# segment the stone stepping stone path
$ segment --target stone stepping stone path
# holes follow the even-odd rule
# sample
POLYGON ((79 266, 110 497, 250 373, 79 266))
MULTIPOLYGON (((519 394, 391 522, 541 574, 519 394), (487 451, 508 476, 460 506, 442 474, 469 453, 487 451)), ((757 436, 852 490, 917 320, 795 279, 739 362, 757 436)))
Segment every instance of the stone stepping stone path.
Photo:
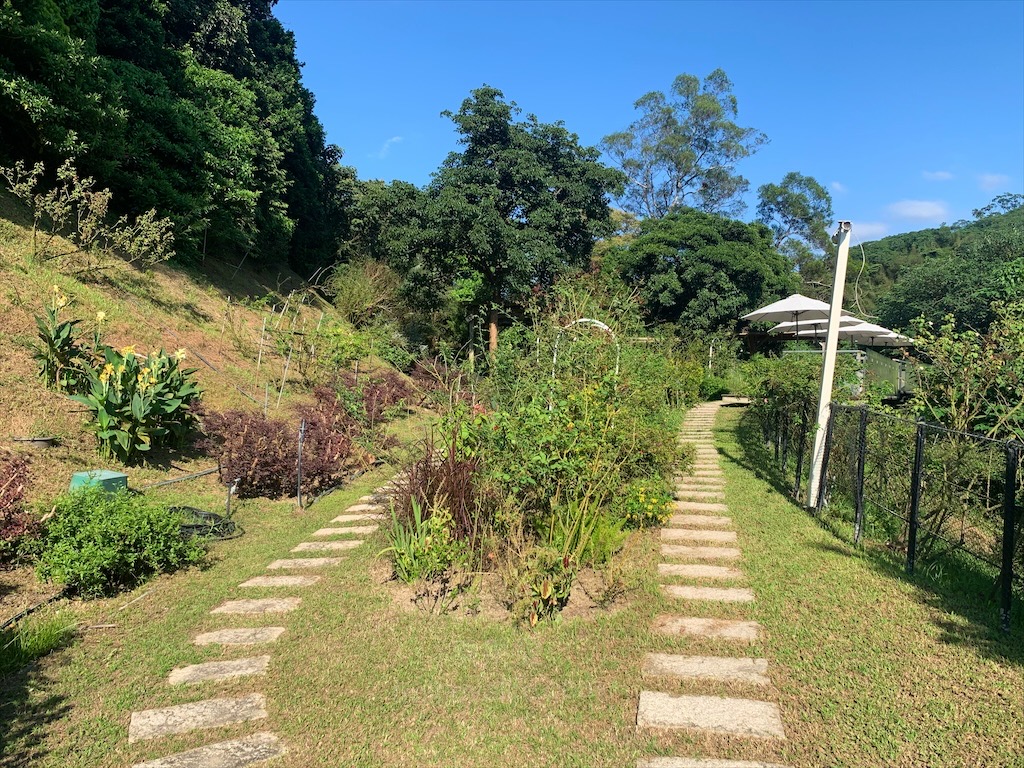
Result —
MULTIPOLYGON (((689 474, 676 478, 674 512, 660 536, 662 557, 679 561, 659 563, 658 575, 692 582, 660 585, 664 595, 675 600, 727 604, 751 604, 756 600, 752 589, 742 586, 701 586, 700 580, 742 581, 744 574, 734 563, 742 557, 725 500, 725 482, 711 434, 718 403, 708 403, 693 409, 685 419, 679 440, 696 444, 696 461, 689 474)), ((669 614, 656 617, 652 627, 653 634, 680 638, 734 641, 737 655, 714 656, 652 652, 644 656, 641 674, 653 682, 675 679, 685 690, 688 683, 744 684, 764 689, 771 687, 767 659, 743 656, 742 646, 757 642, 762 628, 755 621, 669 614)), ((785 739, 785 733, 778 705, 761 699, 670 693, 654 690, 642 690, 638 699, 637 728, 680 730, 764 739, 785 739)), ((773 763, 724 759, 717 756, 679 756, 640 758, 636 768, 786 768, 773 763)))
POLYGON ((207 729, 268 717, 265 697, 261 694, 252 694, 239 698, 212 699, 165 708, 132 712, 128 738, 129 743, 201 729, 207 729))
POLYGON ((265 674, 270 660, 269 654, 260 656, 226 661, 216 661, 198 664, 174 669, 168 674, 168 683, 172 685, 189 684, 227 679, 239 677, 265 674))
POLYGON ((754 601, 754 593, 750 588, 722 587, 710 587, 679 585, 662 585, 662 590, 669 596, 680 599, 719 602, 739 602, 748 603, 754 601))
POLYGON ((294 575, 292 576, 257 576, 239 584, 239 587, 302 587, 311 586, 320 581, 322 577, 317 575, 294 575))
POLYGON ((260 732, 244 738, 216 743, 170 756, 136 764, 132 768, 242 768, 283 755, 287 751, 273 733, 260 732))
MULTIPOLYGON (((261 693, 235 698, 212 698, 171 707, 131 712, 127 742, 133 743, 170 735, 268 718, 265 698, 261 693)), ((274 733, 260 732, 241 738, 218 742, 183 752, 135 764, 134 768, 244 768, 285 754, 286 748, 274 733)), ((211 661, 172 669, 167 678, 168 685, 213 684, 242 677, 265 675, 271 659, 269 653, 246 658, 211 661)), ((313 533, 315 537, 368 535, 378 530, 377 521, 384 519, 385 487, 364 497, 330 522, 341 526, 321 528, 313 533)), ((249 646, 275 643, 287 629, 281 626, 219 629, 198 634, 193 639, 194 645, 249 646)), ((300 607, 301 597, 276 598, 227 600, 209 612, 214 615, 257 615, 290 613, 300 607)), ((258 575, 241 582, 238 588, 307 588, 323 580, 321 575, 289 574, 285 575, 258 575)), ((338 566, 342 557, 305 557, 273 560, 267 570, 304 570, 338 566)), ((360 538, 334 541, 312 541, 298 544, 291 552, 341 551, 355 549, 364 543, 360 538)))
POLYGON ((749 643, 757 642, 761 628, 757 622, 736 620, 674 616, 662 615, 656 618, 652 629, 659 634, 688 636, 732 640, 749 643))
POLYGON ((285 627, 269 626, 268 627, 223 629, 199 634, 193 640, 194 644, 199 645, 219 644, 228 646, 237 645, 255 645, 275 642, 286 631, 285 627))
POLYGON ((301 598, 268 598, 264 599, 243 599, 227 601, 210 611, 211 614, 252 614, 287 613, 296 609, 301 602, 301 598))
MULTIPOLYGON (((322 537, 338 535, 366 535, 371 534, 378 530, 379 526, 373 525, 371 526, 327 527, 316 530, 312 535, 316 537, 322 537)), ((356 547, 357 545, 362 542, 357 542, 356 547)))
POLYGON ((781 764, 756 761, 708 759, 702 758, 657 757, 653 758, 642 759, 637 762, 637 768, 788 768, 781 764))
POLYGON ((324 557, 320 558, 308 558, 286 559, 275 560, 266 567, 271 570, 290 569, 307 569, 338 566, 343 560, 342 558, 332 557, 324 557))
POLYGON ((726 516, 698 515, 681 514, 679 515, 673 515, 669 520, 670 527, 729 527, 732 523, 731 518, 726 516))
POLYGON ((658 565, 659 575, 672 576, 700 579, 743 579, 743 572, 736 568, 724 566, 701 564, 676 564, 662 563, 658 565))
POLYGON ((734 560, 740 558, 741 554, 740 549, 721 546, 693 546, 669 544, 662 544, 661 549, 661 554, 666 557, 672 557, 690 559, 715 559, 734 560))
POLYGON ((730 735, 784 739, 785 735, 778 706, 773 703, 748 699, 705 696, 675 695, 657 692, 641 691, 638 712, 638 727, 658 729, 690 729, 730 735))
POLYGON ((667 541, 685 541, 733 544, 737 542, 737 536, 735 531, 704 529, 666 528, 661 531, 661 539, 667 541))
POLYGON ((656 653, 652 653, 645 656, 641 673, 645 676, 674 677, 679 678, 707 678, 765 686, 769 684, 767 676, 767 660, 759 658, 692 656, 656 653))
POLYGON ((294 553, 315 551, 319 552, 328 551, 344 551, 354 549, 360 546, 364 542, 361 540, 346 540, 342 541, 328 541, 306 542, 300 543, 289 551, 294 553))

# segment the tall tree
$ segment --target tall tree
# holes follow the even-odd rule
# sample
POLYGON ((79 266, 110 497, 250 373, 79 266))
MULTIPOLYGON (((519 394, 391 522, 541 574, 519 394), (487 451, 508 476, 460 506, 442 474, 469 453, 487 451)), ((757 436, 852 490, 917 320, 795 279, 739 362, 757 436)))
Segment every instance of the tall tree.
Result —
POLYGON ((750 224, 690 209, 658 219, 647 219, 640 224, 640 233, 631 243, 606 255, 602 266, 639 290, 649 317, 656 322, 678 323, 683 329, 713 331, 733 327, 741 315, 791 292, 795 282, 791 264, 772 247, 772 231, 760 223, 750 224))
POLYGON ((832 201, 829 192, 812 177, 789 171, 783 178, 780 184, 765 184, 758 188, 758 218, 773 231, 775 248, 781 248, 790 240, 798 240, 818 251, 826 250, 829 243, 828 228, 833 218, 832 201))
POLYGON ((586 266, 596 238, 610 231, 609 195, 621 191, 621 174, 600 164, 598 149, 580 146, 577 135, 570 133, 561 122, 543 124, 533 115, 518 123, 513 118, 520 112, 514 102, 506 102, 501 91, 486 85, 471 92, 457 113, 444 112, 456 125, 463 151, 450 154, 429 185, 429 209, 438 255, 445 274, 470 308, 487 309, 490 348, 496 348, 499 311, 520 306, 533 291, 546 289, 561 273, 586 266))
POLYGON ((675 78, 669 95, 653 90, 634 103, 641 116, 625 130, 605 137, 600 145, 629 179, 623 207, 639 216, 658 218, 681 208, 690 207, 708 212, 736 215, 745 208, 740 196, 749 188, 749 182, 735 171, 737 162, 752 154, 767 141, 766 135, 755 129, 742 127, 733 122, 738 113, 738 102, 732 91, 733 85, 722 69, 716 69, 701 82, 695 75, 683 74, 675 78))

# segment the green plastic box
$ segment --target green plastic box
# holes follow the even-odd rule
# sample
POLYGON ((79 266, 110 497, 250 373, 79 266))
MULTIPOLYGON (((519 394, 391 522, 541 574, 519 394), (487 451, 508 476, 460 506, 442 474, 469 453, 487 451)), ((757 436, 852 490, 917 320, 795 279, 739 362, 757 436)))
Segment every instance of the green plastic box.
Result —
POLYGON ((114 492, 118 490, 127 488, 127 474, 106 470, 91 470, 73 474, 70 485, 70 491, 89 486, 99 486, 108 492, 114 492))

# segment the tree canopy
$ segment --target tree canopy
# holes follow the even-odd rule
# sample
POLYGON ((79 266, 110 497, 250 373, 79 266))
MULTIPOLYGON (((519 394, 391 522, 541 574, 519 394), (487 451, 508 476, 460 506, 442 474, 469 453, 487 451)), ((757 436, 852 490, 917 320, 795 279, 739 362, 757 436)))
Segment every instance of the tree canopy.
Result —
POLYGON ((793 292, 794 280, 791 263, 772 247, 772 231, 761 223, 749 224, 693 209, 656 219, 645 219, 640 226, 640 234, 627 246, 608 252, 602 267, 617 274, 628 284, 638 289, 650 318, 657 322, 676 323, 689 329, 712 331, 733 327, 742 314, 793 292))
POLYGON ((520 109, 496 88, 484 86, 471 92, 458 111, 443 113, 454 121, 464 150, 450 154, 427 189, 433 258, 469 311, 488 310, 491 347, 497 343, 497 311, 521 306, 532 292, 547 289, 560 274, 587 266, 595 239, 611 231, 608 196, 621 191, 621 174, 600 164, 597 149, 580 146, 578 138, 560 123, 544 124, 531 114, 523 121, 514 120, 520 109))
POLYGON ((294 38, 271 14, 272 0, 17 0, 0 4, 0 163, 44 161, 53 170, 73 156, 80 170, 112 190, 115 205, 132 214, 152 208, 175 221, 177 251, 186 258, 207 252, 279 263, 286 259, 304 271, 333 257, 338 233, 344 225, 344 211, 338 196, 340 149, 326 145, 323 128, 313 113, 313 96, 301 83, 294 38))
POLYGON ((737 162, 752 154, 767 141, 766 135, 755 129, 742 127, 733 122, 738 113, 738 102, 732 91, 732 84, 722 69, 716 69, 701 82, 695 75, 683 74, 676 77, 669 94, 653 91, 641 97, 634 105, 641 115, 626 130, 604 137, 601 146, 629 179, 623 203, 626 209, 642 217, 659 218, 682 208, 691 207, 707 212, 737 215, 745 208, 741 198, 750 183, 735 171, 737 162))

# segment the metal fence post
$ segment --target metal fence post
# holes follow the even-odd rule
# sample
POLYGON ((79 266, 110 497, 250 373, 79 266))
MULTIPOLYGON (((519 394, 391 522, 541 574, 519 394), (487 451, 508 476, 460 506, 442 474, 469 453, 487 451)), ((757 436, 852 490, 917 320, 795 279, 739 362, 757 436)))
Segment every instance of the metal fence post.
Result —
POLYGON ((1021 445, 1015 441, 1010 441, 1007 445, 1004 490, 1002 550, 1000 582, 1000 625, 1003 632, 1010 632, 1010 615, 1012 600, 1012 590, 1015 522, 1016 514, 1016 492, 1017 472, 1021 445))
POLYGON ((854 528, 854 543, 858 544, 862 534, 864 519, 864 491, 866 456, 866 437, 868 418, 868 406, 861 406, 859 410, 859 417, 857 447, 857 461, 854 482, 855 515, 854 528))
POLYGON ((919 520, 919 511, 923 469, 923 463, 925 440, 925 423, 919 421, 916 428, 915 439, 915 451, 911 482, 910 514, 908 536, 906 569, 908 574, 913 574, 915 566, 919 520))
POLYGON ((302 490, 302 455, 306 429, 306 421, 303 419, 300 424, 298 440, 297 471, 297 501, 299 509, 303 509, 302 490))

